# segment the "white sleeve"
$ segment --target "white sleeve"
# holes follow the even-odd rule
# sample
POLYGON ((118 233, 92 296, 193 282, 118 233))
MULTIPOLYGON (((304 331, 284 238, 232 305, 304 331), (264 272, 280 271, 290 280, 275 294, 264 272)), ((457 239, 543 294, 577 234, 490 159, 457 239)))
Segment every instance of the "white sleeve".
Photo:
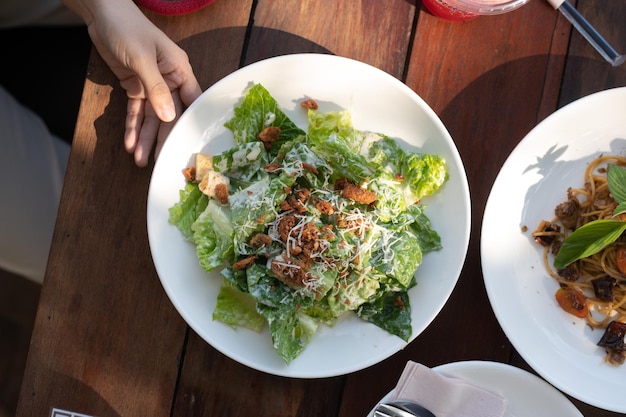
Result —
POLYGON ((4 89, 0 85, 0 267, 41 283, 43 280, 69 153, 70 145, 51 134, 42 120, 34 113, 20 104, 4 89))

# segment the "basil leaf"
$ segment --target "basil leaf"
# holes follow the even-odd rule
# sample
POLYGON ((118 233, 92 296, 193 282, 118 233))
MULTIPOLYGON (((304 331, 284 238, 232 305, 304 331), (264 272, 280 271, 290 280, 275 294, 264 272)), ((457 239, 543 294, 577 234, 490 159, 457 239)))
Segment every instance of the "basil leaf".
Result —
POLYGON ((579 259, 590 256, 598 252, 619 238, 626 229, 626 222, 614 220, 595 220, 584 225, 576 230, 565 239, 557 255, 554 260, 554 268, 561 269, 579 259))
POLYGON ((614 216, 616 216, 625 212, 626 212, 626 202, 621 202, 615 209, 613 215, 614 216))
POLYGON ((609 189, 613 197, 618 203, 622 203, 626 202, 626 168, 612 164, 607 166, 607 178, 609 189))

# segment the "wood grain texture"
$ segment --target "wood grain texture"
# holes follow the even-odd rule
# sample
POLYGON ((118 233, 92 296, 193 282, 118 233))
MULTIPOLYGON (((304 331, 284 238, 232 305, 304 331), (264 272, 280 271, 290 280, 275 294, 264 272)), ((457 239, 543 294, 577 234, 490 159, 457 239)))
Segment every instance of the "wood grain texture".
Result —
POLYGON ((270 57, 289 53, 304 52, 330 53, 362 61, 379 68, 398 78, 402 78, 415 12, 415 2, 403 0, 375 0, 341 1, 308 0, 296 2, 289 0, 260 0, 257 5, 246 59, 247 63, 270 57))
POLYGON ((185 325, 175 314, 156 277, 145 238, 137 239, 132 236, 146 236, 145 210, 149 171, 131 169, 132 161, 122 147, 123 123, 115 121, 124 120, 124 98, 113 86, 114 80, 103 65, 94 65, 85 86, 82 102, 91 103, 82 107, 78 118, 88 118, 92 123, 77 126, 76 137, 80 138, 73 149, 64 189, 65 203, 61 205, 47 274, 43 287, 27 366, 37 366, 39 372, 25 375, 20 402, 20 412, 26 415, 48 415, 50 405, 66 409, 88 411, 100 415, 130 415, 133 407, 139 407, 156 416, 164 415, 172 400, 161 394, 174 390, 185 325), (121 402, 126 395, 136 400, 121 402))
MULTIPOLYGON (((382 68, 399 78, 402 74, 415 7, 404 1, 379 2, 375 1, 351 2, 340 2, 306 1, 296 4, 287 0, 269 2, 260 1, 256 8, 247 53, 244 60, 246 64, 281 54, 310 52, 329 53, 357 58, 366 50, 368 63, 382 68), (386 16, 380 25, 385 25, 385 37, 368 37, 377 16, 386 16), (336 26, 346 29, 335 33, 328 31, 328 17, 332 15, 336 26), (399 57, 389 46, 390 42, 406 46, 399 57), (351 11, 358 6, 358 11, 351 11)), ((230 416, 239 414, 243 411, 254 409, 257 416, 276 416, 276 398, 289 399, 280 403, 279 409, 282 415, 314 416, 325 415, 339 408, 343 378, 295 381, 270 376, 251 370, 233 362, 197 340, 197 336, 191 338, 181 378, 180 393, 175 409, 176 416, 199 415, 230 416), (268 396, 258 392, 261 388, 254 389, 255 395, 250 397, 240 395, 250 385, 259 387, 268 386, 268 396), (226 378, 239 381, 227 387, 216 387, 215 382, 226 378), (218 363, 222 366, 213 366, 207 371, 206 363, 218 363)))
MULTIPOLYGON (((40 370, 24 378, 19 407, 20 415, 47 416, 52 406, 98 416, 170 415, 187 327, 163 291, 153 266, 147 241, 146 218, 147 192, 151 169, 138 170, 122 145, 126 99, 115 78, 97 55, 93 54, 87 76, 64 192, 46 279, 42 291, 46 296, 39 308, 28 366, 35 366, 40 370)), ((211 59, 218 64, 203 72, 198 80, 206 87, 238 67, 251 3, 241 3, 238 15, 233 7, 221 1, 221 6, 203 10, 184 26, 186 37, 175 30, 180 27, 171 19, 154 18, 172 38, 198 53, 190 54, 190 60, 200 67, 201 62, 211 59), (239 47, 226 54, 206 40, 239 42, 239 47), (224 24, 228 33, 203 36, 207 32, 219 32, 224 24), (196 19, 204 12, 208 19, 196 19)))
MULTIPOLYGON (((480 232, 482 214, 493 181, 509 153, 537 123, 562 105, 590 92, 625 84, 624 68, 608 68, 572 31, 567 21, 542 1, 534 1, 513 12, 456 24, 437 19, 423 10, 418 1, 395 0, 325 1, 257 0, 219 0, 196 13, 175 17, 146 14, 186 50, 203 90, 241 66, 273 56, 305 52, 327 53, 353 58, 378 67, 406 83, 432 107, 450 131, 464 161, 472 199, 472 231, 468 256, 457 287, 437 318, 414 342, 382 363, 346 376, 308 380, 277 377, 247 368, 216 351, 188 328, 165 295, 153 266, 147 241, 145 210, 150 171, 137 169, 121 144, 126 99, 115 78, 95 52, 91 57, 48 270, 42 292, 18 408, 19 417, 48 415, 53 406, 102 417, 114 416, 318 416, 363 417, 394 385, 408 359, 432 366, 460 360, 494 360, 529 369, 507 340, 492 311, 483 285, 480 262, 480 232)), ((615 46, 624 49, 626 40, 622 20, 626 13, 625 1, 579 0, 579 8, 594 22, 606 30, 615 46)), ((608 416, 605 411, 576 402, 586 416, 608 416)))
MULTIPOLYGON (((599 54, 577 31, 572 30, 571 43, 564 76, 561 96, 559 102, 560 107, 565 105, 579 98, 608 88, 626 86, 626 63, 614 68, 604 60, 599 54)), ((582 15, 593 25, 597 28, 603 37, 619 52, 626 54, 626 31, 623 17, 626 6, 623 1, 579 0, 577 7, 582 15)))

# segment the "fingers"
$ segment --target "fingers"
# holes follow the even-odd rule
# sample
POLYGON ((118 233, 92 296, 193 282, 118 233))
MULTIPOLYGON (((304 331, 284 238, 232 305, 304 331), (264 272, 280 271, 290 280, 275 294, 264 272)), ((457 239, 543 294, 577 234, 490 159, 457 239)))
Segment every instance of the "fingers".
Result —
MULTIPOLYGON (((162 122, 156 114, 151 105, 144 100, 136 99, 129 99, 127 121, 124 141, 126 150, 133 154, 135 163, 138 167, 145 167, 148 165, 150 156, 154 147, 154 159, 156 160, 166 139, 173 127, 177 118, 170 122, 162 122)), ((174 90, 172 97, 176 114, 182 113, 183 105, 179 94, 174 90)))
MULTIPOLYGON (((175 124, 178 118, 178 116, 175 120, 169 123, 161 123, 157 137, 157 141, 155 149, 155 153, 154 158, 157 159, 164 144, 166 139, 169 135, 175 124)), ((183 105, 181 97, 178 93, 174 92, 173 97, 176 109, 177 114, 180 115, 183 109, 183 105)))
POLYGON ((189 106, 200 96, 202 92, 201 88, 190 67, 188 76, 185 80, 180 86, 179 93, 180 91, 180 98, 185 106, 189 106))
POLYGON ((128 98, 127 113, 125 125, 124 142, 125 149, 130 153, 134 153, 139 139, 139 135, 144 119, 144 100, 140 99, 136 99, 128 98))
POLYGON ((153 109, 156 116, 161 120, 165 122, 170 122, 176 118, 176 111, 175 106, 170 89, 158 68, 155 61, 154 63, 146 63, 146 67, 142 73, 138 73, 146 92, 147 97, 153 109))
POLYGON ((148 165, 150 155, 162 122, 157 116, 151 105, 146 105, 145 109, 143 122, 138 135, 136 145, 134 151, 134 156, 135 164, 140 167, 144 167, 148 165))

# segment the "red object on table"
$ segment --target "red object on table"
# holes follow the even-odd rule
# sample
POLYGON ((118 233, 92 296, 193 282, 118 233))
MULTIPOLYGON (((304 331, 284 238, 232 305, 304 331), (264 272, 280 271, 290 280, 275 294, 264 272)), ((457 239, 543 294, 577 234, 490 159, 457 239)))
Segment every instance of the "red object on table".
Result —
POLYGON ((198 10, 210 4, 213 0, 136 0, 136 3, 155 13, 172 16, 175 15, 180 15, 190 13, 198 10))

